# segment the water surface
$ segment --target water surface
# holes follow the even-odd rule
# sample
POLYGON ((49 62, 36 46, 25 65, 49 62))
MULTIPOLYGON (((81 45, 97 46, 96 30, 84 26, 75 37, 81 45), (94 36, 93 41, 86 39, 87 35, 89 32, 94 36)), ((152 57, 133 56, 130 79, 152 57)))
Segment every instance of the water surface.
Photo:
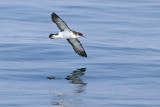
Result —
POLYGON ((9 0, 5 0, 0 2, 0 41, 0 92, 0 106, 7 107, 55 107, 95 107, 99 106, 104 107, 108 106, 115 107, 128 107, 132 106, 147 107, 160 106, 160 53, 160 10, 160 1, 156 0, 152 1, 148 0, 119 0, 85 0, 77 1, 71 0, 67 1, 33 0, 24 1, 18 0, 13 1, 9 0), (52 40, 48 38, 49 34, 59 32, 59 30, 55 24, 51 20, 51 13, 53 12, 57 13, 63 20, 65 20, 70 28, 76 31, 82 32, 87 38, 79 38, 89 57, 85 58, 81 57, 76 54, 66 40, 52 40))

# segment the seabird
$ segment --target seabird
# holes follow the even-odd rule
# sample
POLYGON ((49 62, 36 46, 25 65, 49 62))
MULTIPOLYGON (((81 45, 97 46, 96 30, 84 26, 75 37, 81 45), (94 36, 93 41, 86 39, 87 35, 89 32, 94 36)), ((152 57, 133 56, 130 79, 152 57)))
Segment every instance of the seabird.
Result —
POLYGON ((84 37, 82 33, 71 30, 67 25, 59 16, 54 13, 52 13, 51 16, 52 21, 54 22, 61 31, 59 33, 55 34, 50 34, 49 37, 51 39, 56 39, 58 38, 63 39, 67 39, 67 41, 71 44, 73 48, 76 53, 83 57, 87 57, 87 55, 83 47, 82 46, 82 45, 77 38, 80 37, 82 37, 87 38, 85 37, 84 37))

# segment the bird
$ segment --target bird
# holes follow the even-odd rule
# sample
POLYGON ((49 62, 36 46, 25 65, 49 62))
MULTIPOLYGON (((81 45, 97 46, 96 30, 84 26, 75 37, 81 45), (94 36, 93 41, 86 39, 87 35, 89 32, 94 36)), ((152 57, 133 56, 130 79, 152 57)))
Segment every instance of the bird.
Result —
POLYGON ((50 39, 66 39, 72 46, 75 52, 79 55, 83 57, 87 57, 87 55, 82 45, 78 39, 76 38, 82 37, 86 38, 82 33, 78 32, 75 31, 70 29, 65 22, 65 21, 62 20, 57 14, 53 12, 51 15, 51 18, 52 20, 57 26, 60 30, 60 32, 55 34, 52 34, 52 32, 49 36, 50 39))

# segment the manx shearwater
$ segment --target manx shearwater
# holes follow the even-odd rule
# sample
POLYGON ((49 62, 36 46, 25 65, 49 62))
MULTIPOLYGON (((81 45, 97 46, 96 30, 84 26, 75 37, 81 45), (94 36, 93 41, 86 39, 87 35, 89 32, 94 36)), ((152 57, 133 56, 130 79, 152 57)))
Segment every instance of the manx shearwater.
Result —
POLYGON ((71 30, 67 25, 59 16, 54 13, 52 13, 51 16, 52 20, 57 26, 61 31, 59 33, 55 34, 50 34, 49 37, 51 39, 56 39, 58 38, 63 39, 67 39, 67 41, 71 44, 73 48, 76 53, 83 57, 87 57, 87 55, 83 47, 82 46, 82 45, 77 38, 80 37, 84 37, 82 33, 71 30))

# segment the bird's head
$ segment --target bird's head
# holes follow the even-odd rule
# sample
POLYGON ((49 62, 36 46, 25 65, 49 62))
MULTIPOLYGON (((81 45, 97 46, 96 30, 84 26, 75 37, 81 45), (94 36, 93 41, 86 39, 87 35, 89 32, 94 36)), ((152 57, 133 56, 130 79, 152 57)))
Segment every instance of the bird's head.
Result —
POLYGON ((78 37, 82 37, 86 38, 87 37, 83 36, 83 34, 78 32, 77 35, 78 37))

